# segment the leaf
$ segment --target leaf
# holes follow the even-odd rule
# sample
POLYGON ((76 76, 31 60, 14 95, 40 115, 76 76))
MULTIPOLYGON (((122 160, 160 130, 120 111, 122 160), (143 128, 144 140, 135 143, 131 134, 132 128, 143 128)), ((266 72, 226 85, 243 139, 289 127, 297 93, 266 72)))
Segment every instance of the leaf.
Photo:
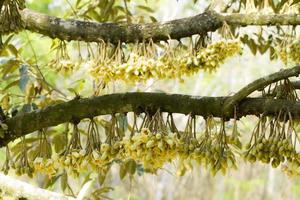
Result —
POLYGON ((52 140, 52 144, 54 144, 54 149, 56 153, 59 153, 63 151, 63 149, 64 151, 67 144, 67 141, 64 134, 58 134, 54 136, 52 140))
POLYGON ((145 173, 145 169, 144 169, 143 165, 139 164, 137 164, 136 171, 137 169, 137 173, 140 177, 141 176, 145 173))
POLYGON ((8 44, 14 36, 14 34, 10 34, 12 35, 9 35, 3 44, 5 46, 9 45, 8 44))
POLYGON ((272 43, 268 43, 264 45, 264 44, 258 46, 258 51, 259 49, 260 54, 264 54, 269 48, 271 44, 272 43))
POLYGON ((152 22, 157 22, 157 19, 155 17, 151 16, 149 17, 152 22))
POLYGON ((92 196, 96 199, 108 199, 110 200, 111 198, 104 195, 103 194, 107 193, 113 190, 113 188, 111 187, 102 187, 104 188, 97 189, 92 192, 92 196))
POLYGON ((18 57, 19 53, 19 52, 15 46, 11 44, 10 43, 7 47, 12 54, 16 57, 18 57))
POLYGON ((98 176, 98 183, 101 185, 103 185, 104 181, 105 181, 106 175, 105 173, 99 173, 98 176))
POLYGON ((66 172, 64 171, 61 177, 61 181, 60 184, 61 182, 61 187, 62 191, 65 191, 68 185, 68 176, 66 172))
POLYGON ((148 12, 152 13, 155 11, 149 7, 141 5, 139 5, 136 7, 142 10, 144 10, 148 12))
POLYGON ((257 46, 253 39, 250 39, 248 43, 247 44, 251 51, 253 55, 256 55, 257 51, 257 46))
POLYGON ((128 128, 128 122, 126 114, 122 113, 116 116, 118 122, 119 132, 120 136, 123 137, 125 136, 125 133, 128 128))
POLYGON ((274 47, 270 47, 270 52, 269 59, 272 60, 276 59, 277 58, 277 54, 275 48, 274 47))
POLYGON ((0 56, 0 68, 2 68, 1 72, 2 74, 3 79, 8 73, 12 73, 13 72, 19 67, 20 61, 14 58, 15 57, 11 57, 7 58, 9 57, 1 58, 0 56))
POLYGON ((10 98, 9 94, 7 94, 3 96, 1 100, 1 107, 5 110, 9 110, 10 106, 9 101, 10 103, 10 98))
POLYGON ((127 166, 123 163, 121 164, 120 165, 119 176, 122 181, 125 177, 127 173, 127 166))
POLYGON ((8 90, 10 88, 18 85, 19 84, 19 80, 20 79, 16 80, 8 84, 3 90, 4 91, 8 90))
POLYGON ((137 167, 136 161, 132 160, 134 159, 131 159, 127 160, 125 164, 126 166, 127 171, 131 174, 129 175, 134 175, 136 171, 136 167, 137 167))

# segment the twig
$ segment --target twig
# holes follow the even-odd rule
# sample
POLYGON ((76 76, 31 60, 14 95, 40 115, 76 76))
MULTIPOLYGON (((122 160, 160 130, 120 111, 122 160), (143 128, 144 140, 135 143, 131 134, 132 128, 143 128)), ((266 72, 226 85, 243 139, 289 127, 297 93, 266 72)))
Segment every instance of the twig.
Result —
POLYGON ((28 35, 26 31, 25 30, 26 37, 29 45, 33 53, 35 62, 34 66, 39 74, 43 82, 55 91, 60 94, 64 97, 66 98, 67 96, 62 92, 53 86, 49 83, 48 83, 43 74, 38 65, 37 56, 32 44, 28 35))
POLYGON ((300 73, 300 66, 295 66, 295 67, 283 70, 258 79, 249 84, 241 89, 235 94, 227 99, 224 104, 223 112, 225 116, 229 113, 231 113, 235 105, 237 104, 243 99, 255 91, 261 89, 270 84, 289 77, 298 76, 300 73))

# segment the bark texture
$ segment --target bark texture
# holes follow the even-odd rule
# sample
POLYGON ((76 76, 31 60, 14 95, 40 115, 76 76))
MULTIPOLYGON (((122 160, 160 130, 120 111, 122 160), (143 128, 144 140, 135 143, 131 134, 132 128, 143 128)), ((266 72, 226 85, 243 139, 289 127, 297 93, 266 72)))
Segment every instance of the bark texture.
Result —
MULTIPOLYGON (((4 137, 0 139, 0 147, 17 138, 43 128, 57 125, 66 122, 79 121, 85 118, 91 118, 96 116, 117 113, 138 112, 136 113, 146 112, 155 112, 159 107, 162 112, 187 114, 191 113, 205 117, 210 116, 232 118, 234 112, 230 112, 224 117, 223 110, 224 103, 229 97, 209 97, 193 96, 176 94, 154 93, 117 93, 96 97, 77 99, 67 102, 47 107, 47 108, 28 113, 21 114, 9 119, 5 122, 8 126, 10 131, 4 137)), ((300 102, 289 101, 285 100, 277 100, 266 98, 245 98, 237 104, 238 112, 238 117, 249 115, 258 115, 263 113, 267 115, 276 115, 282 109, 289 110, 295 119, 300 119, 300 102)))
POLYGON ((25 25, 26 29, 53 38, 57 38, 68 41, 73 40, 92 42, 104 41, 114 43, 123 42, 128 43, 146 41, 151 39, 154 41, 162 41, 170 39, 179 39, 197 34, 203 34, 214 31, 221 27, 224 21, 229 25, 243 26, 254 25, 262 26, 291 25, 300 25, 300 15, 292 14, 271 14, 265 15, 256 13, 248 14, 222 14, 212 11, 208 11, 194 16, 165 22, 161 22, 141 24, 134 24, 100 23, 69 19, 65 20, 60 18, 50 16, 27 9, 20 11, 25 25))

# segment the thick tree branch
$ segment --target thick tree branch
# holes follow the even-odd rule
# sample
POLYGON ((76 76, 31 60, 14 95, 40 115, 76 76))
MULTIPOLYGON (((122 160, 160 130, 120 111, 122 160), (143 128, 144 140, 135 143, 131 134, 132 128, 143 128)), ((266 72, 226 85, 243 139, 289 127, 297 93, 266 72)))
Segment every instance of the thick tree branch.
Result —
POLYGON ((228 98, 225 102, 224 109, 223 107, 224 114, 225 114, 232 111, 235 104, 236 104, 243 99, 255 91, 261 89, 270 84, 274 82, 276 82, 280 80, 294 76, 298 76, 300 73, 300 66, 295 66, 295 67, 283 70, 258 79, 249 84, 241 89, 235 94, 231 97, 228 98))
POLYGON ((77 40, 89 42, 109 41, 113 43, 122 42, 130 43, 131 42, 152 40, 157 41, 172 39, 178 39, 191 36, 197 34, 201 34, 214 31, 221 27, 223 23, 221 22, 225 21, 230 25, 240 25, 244 26, 251 25, 257 25, 261 26, 266 25, 300 25, 300 15, 290 14, 276 14, 262 15, 257 13, 249 14, 219 14, 213 11, 209 11, 195 16, 161 23, 133 24, 128 25, 127 23, 122 24, 110 23, 104 23, 90 22, 70 19, 66 20, 35 12, 28 9, 20 10, 26 29, 54 38, 58 38, 62 40, 77 40))
MULTIPOLYGON (((223 117, 223 106, 228 97, 204 97, 174 94, 156 93, 123 93, 121 94, 113 94, 81 99, 76 99, 68 102, 50 106, 44 109, 28 113, 18 115, 5 121, 9 127, 10 133, 6 134, 4 138, 0 138, 0 147, 5 145, 14 139, 40 129, 57 125, 65 122, 74 121, 78 121, 85 118, 91 118, 95 116, 117 113, 156 111, 159 107, 163 112, 189 114, 191 112, 196 115, 199 115, 205 117, 210 116, 219 117, 223 117)), ((277 100, 265 98, 247 98, 238 103, 238 117, 249 115, 256 115, 261 114, 274 115, 282 109, 286 109, 290 111, 292 115, 295 119, 300 119, 300 102, 281 100, 277 100)), ((234 117, 233 113, 229 113, 226 117, 234 117)))
POLYGON ((80 40, 88 42, 93 42, 108 41, 114 43, 116 43, 120 41, 129 43, 130 42, 142 41, 152 39, 153 41, 168 40, 169 38, 178 39, 196 34, 205 33, 209 31, 214 31, 222 25, 221 21, 217 19, 215 14, 209 13, 205 13, 192 17, 175 20, 163 23, 133 24, 128 25, 127 23, 122 24, 110 23, 101 23, 73 20, 65 20, 58 18, 49 16, 26 9, 21 12, 22 18, 25 23, 26 29, 46 35, 52 38, 58 38, 64 40, 80 40))
POLYGON ((51 199, 56 200, 75 200, 75 198, 70 197, 43 189, 35 187, 29 184, 12 178, 1 173, 0 174, 0 190, 3 192, 8 193, 8 194, 16 199, 20 199, 23 198, 33 200, 47 200, 51 199))

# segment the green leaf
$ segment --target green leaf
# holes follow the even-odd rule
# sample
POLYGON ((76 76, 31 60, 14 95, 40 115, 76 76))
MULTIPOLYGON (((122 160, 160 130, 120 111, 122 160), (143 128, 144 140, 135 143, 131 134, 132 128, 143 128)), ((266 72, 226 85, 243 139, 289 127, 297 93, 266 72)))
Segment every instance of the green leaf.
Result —
POLYGON ((247 44, 251 51, 253 55, 256 55, 257 51, 257 46, 253 39, 250 39, 248 43, 247 44))
POLYGON ((140 177, 141 176, 145 173, 145 169, 144 169, 143 165, 139 164, 137 164, 136 171, 137 169, 137 173, 140 177))
POLYGON ((19 53, 19 52, 15 46, 11 44, 10 43, 7 47, 10 52, 16 57, 18 57, 19 53))
POLYGON ((63 151, 63 149, 64 151, 67 144, 67 142, 64 134, 58 134, 54 136, 52 140, 52 144, 54 145, 54 149, 56 153, 59 153, 63 151))
POLYGON ((68 185, 68 176, 66 172, 64 172, 61 177, 61 187, 62 191, 65 191, 68 185))
POLYGON ((9 35, 3 44, 3 46, 7 46, 8 44, 14 36, 14 34, 10 34, 12 35, 9 35))
POLYGON ((127 168, 126 164, 122 163, 123 164, 120 164, 119 176, 122 181, 125 177, 127 173, 127 168))
POLYGON ((157 22, 157 19, 155 17, 151 16, 149 17, 152 22, 157 22))
POLYGON ((19 78, 18 80, 16 80, 8 84, 3 90, 5 91, 12 87, 17 86, 18 86, 19 82, 19 78))
POLYGON ((16 59, 13 57, 7 57, 1 58, 0 56, 0 68, 2 68, 1 73, 2 73, 2 77, 5 77, 8 73, 12 73, 13 72, 19 67, 20 61, 16 59))
POLYGON ((103 184, 106 178, 106 174, 104 173, 99 173, 98 176, 98 182, 100 185, 104 185, 103 184))
POLYGON ((129 175, 134 175, 136 171, 137 164, 136 163, 133 159, 128 159, 130 160, 127 160, 125 164, 126 166, 127 171, 131 174, 129 175))
POLYGON ((128 122, 126 114, 122 113, 116 116, 118 123, 119 130, 118 130, 121 137, 124 137, 125 135, 125 133, 128 128, 128 122))
POLYGON ((144 10, 150 13, 153 13, 155 11, 149 7, 141 5, 139 5, 136 7, 142 10, 144 10))

